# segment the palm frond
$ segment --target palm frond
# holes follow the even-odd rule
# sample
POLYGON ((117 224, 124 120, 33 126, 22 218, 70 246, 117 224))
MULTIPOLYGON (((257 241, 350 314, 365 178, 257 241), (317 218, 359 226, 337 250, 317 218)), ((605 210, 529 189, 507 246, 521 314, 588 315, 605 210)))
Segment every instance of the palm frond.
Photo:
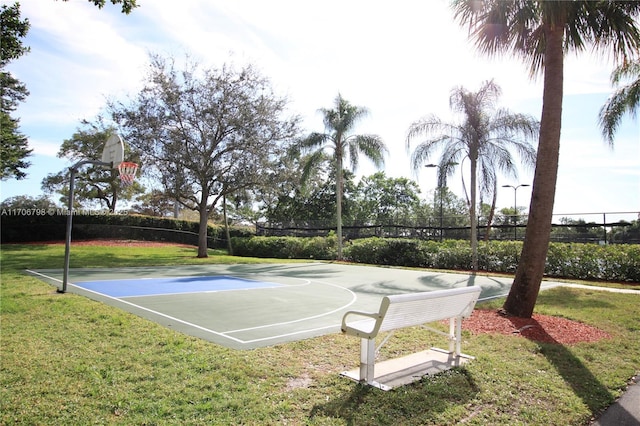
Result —
POLYGON ((445 150, 452 148, 458 153, 464 152, 466 155, 466 146, 463 139, 454 135, 442 133, 424 141, 417 146, 416 147, 411 155, 411 166, 413 171, 416 172, 422 168, 424 164, 430 162, 430 158, 432 154, 442 148, 445 150))
POLYGON ((546 41, 546 28, 564 27, 564 52, 579 52, 592 45, 596 50, 614 57, 618 62, 626 62, 640 50, 640 30, 636 21, 640 13, 640 2, 632 1, 544 1, 518 0, 511 1, 497 0, 457 0, 453 2, 454 17, 462 25, 468 27, 470 36, 475 42, 477 49, 482 52, 491 55, 514 53, 528 65, 532 76, 539 74, 544 68, 544 56, 546 41))
POLYGON ((429 115, 421 119, 412 123, 407 131, 406 142, 406 147, 409 151, 413 139, 423 136, 428 137, 433 134, 451 134, 458 133, 460 129, 457 125, 444 122, 441 119, 434 115, 429 115))
POLYGON ((353 105, 338 94, 331 109, 323 108, 319 110, 324 115, 324 122, 327 133, 312 133, 296 143, 295 151, 304 152, 328 148, 332 150, 333 158, 337 163, 343 161, 348 155, 352 171, 357 168, 361 152, 377 166, 381 168, 384 164, 384 157, 388 151, 382 139, 376 135, 349 135, 356 123, 369 112, 366 108, 353 105), (331 142, 333 146, 326 146, 331 142))
POLYGON ((492 158, 483 158, 479 160, 478 168, 479 172, 479 184, 480 194, 488 196, 490 198, 494 196, 493 192, 496 186, 497 180, 497 176, 496 172, 497 168, 492 158))
POLYGON ((629 113, 636 118, 638 106, 640 105, 640 79, 626 87, 616 90, 609 98, 605 104, 601 109, 599 115, 599 123, 602 130, 603 137, 612 147, 615 134, 625 113, 629 113))
POLYGON ((329 132, 339 134, 349 133, 360 120, 368 115, 368 108, 353 105, 346 100, 340 95, 340 94, 339 93, 334 102, 334 109, 320 109, 324 117, 323 122, 324 120, 325 129, 329 132))
POLYGON ((303 138, 299 139, 295 145, 298 150, 302 152, 308 152, 311 150, 317 149, 325 145, 327 141, 331 141, 331 135, 322 133, 314 132, 303 138))
POLYGON ((640 28, 637 21, 640 15, 640 2, 634 1, 605 1, 593 2, 583 1, 583 15, 583 19, 577 21, 579 30, 587 34, 596 51, 613 57, 619 63, 627 62, 640 51, 640 28), (588 20, 584 15, 589 15, 588 20))
POLYGON ((357 168, 359 154, 362 154, 374 164, 378 169, 384 167, 384 158, 388 151, 388 150, 382 139, 377 135, 356 135, 351 138, 349 142, 351 167, 354 172, 357 168))
POLYGON ((480 51, 491 56, 512 52, 519 56, 528 64, 532 76, 541 71, 543 63, 544 43, 544 35, 540 13, 540 2, 526 0, 510 1, 495 0, 491 1, 457 0, 453 2, 454 18, 469 29, 469 35, 475 42, 476 48, 480 51))
MULTIPOLYGON (((517 178, 518 172, 518 165, 509 148, 514 148, 512 145, 508 148, 502 144, 503 140, 500 140, 499 143, 488 143, 484 145, 490 153, 490 155, 483 154, 479 156, 479 168, 483 175, 492 174, 496 174, 498 171, 510 177, 517 178)), ((482 183, 482 178, 480 180, 482 183)))
POLYGON ((532 141, 538 138, 540 125, 539 121, 530 115, 514 113, 506 109, 500 108, 496 112, 488 124, 488 132, 496 134, 510 134, 517 133, 526 139, 532 141))
POLYGON ((624 115, 628 113, 637 118, 637 111, 640 106, 640 59, 623 65, 614 70, 611 77, 612 83, 617 84, 627 78, 636 78, 631 83, 616 90, 609 98, 599 113, 599 123, 604 138, 612 147, 615 134, 624 115))
POLYGON ((311 177, 315 176, 318 172, 326 163, 329 159, 329 156, 322 149, 318 149, 307 156, 302 160, 302 167, 301 182, 303 189, 311 177))
POLYGON ((638 80, 640 77, 640 59, 635 59, 635 60, 626 62, 621 65, 614 70, 611 75, 611 85, 619 85, 623 81, 629 79, 634 80, 638 80))
POLYGON ((493 110, 497 101, 502 93, 502 89, 492 80, 484 82, 481 87, 477 92, 471 92, 461 86, 455 88, 451 91, 450 100, 450 108, 454 111, 462 113, 469 117, 474 115, 478 115, 483 112, 493 110))

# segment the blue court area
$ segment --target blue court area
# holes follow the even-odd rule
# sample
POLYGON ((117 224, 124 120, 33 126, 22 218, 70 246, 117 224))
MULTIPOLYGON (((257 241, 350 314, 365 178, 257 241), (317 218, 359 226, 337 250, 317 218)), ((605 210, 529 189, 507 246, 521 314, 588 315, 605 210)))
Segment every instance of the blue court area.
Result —
MULTIPOLYGON (((158 323, 173 330, 208 340, 227 347, 237 349, 249 349, 309 338, 331 333, 339 333, 342 316, 347 310, 377 311, 383 296, 397 294, 438 290, 477 285, 482 288, 481 300, 507 295, 513 278, 367 266, 315 262, 308 263, 235 265, 191 265, 164 267, 114 268, 110 269, 92 268, 70 270, 67 291, 111 305, 158 323)), ((26 271, 56 287, 61 288, 63 269, 50 270, 32 270, 26 271)))
POLYGON ((226 276, 198 276, 192 277, 153 278, 141 279, 111 280, 81 282, 75 283, 76 286, 112 297, 127 297, 161 295, 189 293, 213 292, 229 290, 240 290, 276 287, 283 284, 271 283, 226 276))

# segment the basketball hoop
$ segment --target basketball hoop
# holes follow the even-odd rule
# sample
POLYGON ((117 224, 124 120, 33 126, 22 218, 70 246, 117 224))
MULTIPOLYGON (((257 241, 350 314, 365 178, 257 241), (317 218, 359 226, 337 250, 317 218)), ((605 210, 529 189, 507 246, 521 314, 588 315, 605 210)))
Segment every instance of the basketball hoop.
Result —
POLYGON ((121 162, 118 166, 119 175, 122 185, 129 186, 133 184, 138 167, 138 164, 131 162, 121 162))

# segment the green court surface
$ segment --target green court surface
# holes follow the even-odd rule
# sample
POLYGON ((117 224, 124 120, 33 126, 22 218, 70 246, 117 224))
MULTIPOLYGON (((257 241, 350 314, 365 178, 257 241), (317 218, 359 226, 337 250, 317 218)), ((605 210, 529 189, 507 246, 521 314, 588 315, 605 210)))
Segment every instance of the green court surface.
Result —
MULTIPOLYGON (((342 317, 347 310, 376 311, 384 295, 438 290, 476 285, 482 287, 481 300, 506 295, 513 279, 474 275, 327 263, 286 264, 230 265, 199 265, 105 269, 73 269, 69 271, 67 291, 115 306, 178 331, 236 349, 249 349, 339 332, 342 317)), ((57 287, 61 287, 63 272, 59 270, 31 270, 27 272, 57 287)))

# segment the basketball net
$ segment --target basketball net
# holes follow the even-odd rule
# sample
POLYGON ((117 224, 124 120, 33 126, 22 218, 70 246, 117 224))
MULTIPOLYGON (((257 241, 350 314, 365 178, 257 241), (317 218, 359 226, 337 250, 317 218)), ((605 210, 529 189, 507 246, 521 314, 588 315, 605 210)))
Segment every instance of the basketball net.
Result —
POLYGON ((121 162, 118 166, 119 175, 122 185, 129 186, 133 184, 138 167, 138 164, 130 162, 121 162))

